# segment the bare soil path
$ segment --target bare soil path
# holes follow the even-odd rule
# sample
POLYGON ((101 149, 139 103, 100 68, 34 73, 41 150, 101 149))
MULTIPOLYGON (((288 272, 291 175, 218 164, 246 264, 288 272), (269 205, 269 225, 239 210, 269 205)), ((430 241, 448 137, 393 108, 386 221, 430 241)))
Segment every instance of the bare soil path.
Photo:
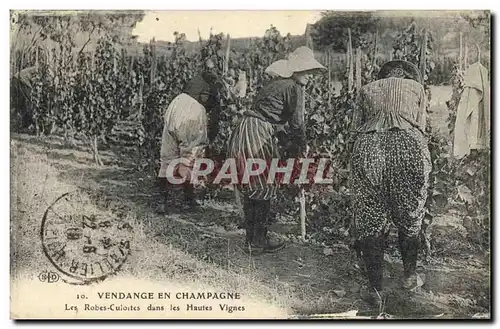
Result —
MULTIPOLYGON (((329 242, 333 253, 323 254, 324 247, 318 245, 291 243, 279 253, 250 257, 243 252, 243 231, 237 228, 238 217, 233 206, 229 192, 226 199, 205 201, 198 210, 188 213, 176 212, 162 216, 155 213, 159 198, 155 196, 154 177, 149 177, 144 173, 129 169, 131 164, 117 161, 118 156, 109 150, 104 151, 102 155, 105 166, 97 167, 92 162, 92 155, 83 148, 77 150, 66 147, 60 138, 54 137, 41 139, 25 135, 13 135, 11 145, 12 156, 18 164, 12 167, 12 179, 15 184, 20 184, 24 175, 22 171, 27 169, 19 163, 43 158, 54 171, 55 179, 76 186, 94 197, 97 206, 118 213, 133 213, 141 225, 145 239, 134 250, 152 250, 153 245, 166 246, 189 257, 203 268, 216 268, 230 274, 233 281, 249 281, 245 289, 259 289, 277 298, 284 298, 291 313, 297 315, 344 312, 351 310, 359 310, 358 315, 377 315, 381 309, 372 309, 361 300, 360 292, 367 283, 356 266, 355 254, 344 244, 338 241, 329 242)), ((458 215, 448 214, 435 219, 431 229, 434 254, 429 264, 419 263, 419 268, 426 278, 426 283, 414 294, 406 295, 397 288, 397 283, 402 271, 402 266, 395 243, 391 245, 385 262, 385 275, 389 292, 382 311, 395 317, 416 318, 422 317, 457 318, 469 318, 476 314, 489 312, 490 296, 490 273, 489 252, 478 248, 469 242, 458 215)), ((156 264, 130 261, 131 272, 140 275, 141 271, 151 272, 153 277, 174 275, 179 279, 196 275, 203 279, 222 280, 210 271, 196 273, 194 266, 177 261, 175 269, 157 257, 156 264)), ((17 250, 23 250, 23 245, 31 243, 29 238, 23 239, 38 229, 38 219, 23 223, 21 214, 12 213, 12 221, 17 230, 17 250)), ((28 202, 22 198, 16 202, 28 202)), ((35 254, 26 256, 26 261, 35 254)))

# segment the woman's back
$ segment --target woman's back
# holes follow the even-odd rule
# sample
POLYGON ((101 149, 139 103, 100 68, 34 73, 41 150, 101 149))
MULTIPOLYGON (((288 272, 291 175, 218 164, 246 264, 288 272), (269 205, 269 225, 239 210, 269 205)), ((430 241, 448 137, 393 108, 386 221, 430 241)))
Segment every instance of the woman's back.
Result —
POLYGON ((256 96, 254 105, 252 110, 268 121, 274 124, 285 124, 291 117, 296 109, 297 105, 301 100, 302 94, 302 90, 298 84, 292 79, 276 79, 263 86, 256 96))
POLYGON ((415 80, 390 77, 384 79, 380 79, 366 85, 361 89, 359 102, 360 110, 359 127, 357 130, 361 132, 378 131, 383 131, 395 128, 406 129, 412 127, 425 131, 426 118, 425 115, 425 94, 423 86, 415 80))

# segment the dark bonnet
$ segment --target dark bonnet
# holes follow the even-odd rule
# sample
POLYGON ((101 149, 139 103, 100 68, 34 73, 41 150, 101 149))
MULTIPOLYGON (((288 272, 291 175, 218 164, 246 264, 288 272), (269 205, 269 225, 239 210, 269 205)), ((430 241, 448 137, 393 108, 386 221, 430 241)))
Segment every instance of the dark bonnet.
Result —
POLYGON ((392 60, 394 61, 389 61, 383 64, 378 74, 377 78, 382 79, 390 77, 397 77, 415 80, 416 81, 422 84, 423 82, 422 76, 417 66, 412 63, 406 61, 400 60, 392 60))

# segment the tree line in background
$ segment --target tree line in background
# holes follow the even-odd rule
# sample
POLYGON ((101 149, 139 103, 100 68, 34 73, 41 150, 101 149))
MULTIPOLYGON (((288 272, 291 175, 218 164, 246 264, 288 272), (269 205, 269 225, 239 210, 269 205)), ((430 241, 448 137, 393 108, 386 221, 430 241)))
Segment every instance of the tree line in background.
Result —
POLYGON ((351 28, 354 47, 363 46, 367 43, 374 43, 373 39, 377 39, 377 55, 383 60, 390 60, 395 42, 400 38, 400 33, 406 27, 414 24, 431 32, 435 40, 440 40, 434 44, 434 49, 430 55, 435 66, 429 78, 429 82, 433 85, 451 85, 453 66, 460 55, 459 50, 463 44, 465 53, 464 61, 471 64, 479 58, 481 50, 483 54, 482 63, 489 69, 490 31, 489 19, 490 15, 488 11, 455 12, 447 12, 446 15, 432 12, 427 13, 382 11, 374 12, 367 11, 357 12, 335 11, 327 11, 322 14, 322 18, 311 27, 311 36, 314 42, 315 49, 321 52, 333 51, 339 53, 344 53, 346 49, 347 28, 351 28))
MULTIPOLYGON (((227 141, 243 110, 252 104, 253 97, 262 85, 271 78, 264 73, 265 68, 274 61, 286 57, 293 49, 290 35, 283 36, 274 26, 270 28, 243 53, 228 51, 228 38, 222 34, 213 35, 207 40, 200 40, 199 52, 186 51, 184 34, 177 32, 169 54, 158 54, 155 40, 143 46, 141 57, 128 53, 125 45, 131 40, 122 33, 115 33, 114 24, 121 24, 119 19, 100 19, 104 22, 90 24, 83 18, 79 24, 63 18, 51 18, 74 27, 75 33, 44 32, 44 36, 56 42, 57 46, 48 51, 40 43, 27 47, 20 47, 11 53, 11 61, 20 62, 33 70, 28 90, 19 76, 13 76, 11 98, 11 126, 14 131, 23 131, 39 135, 62 134, 71 146, 77 138, 85 141, 94 155, 95 163, 103 165, 98 151, 109 144, 121 143, 136 150, 136 168, 154 178, 158 168, 163 122, 162 115, 171 100, 181 92, 184 85, 200 68, 200 64, 209 58, 214 59, 219 74, 227 76, 230 71, 246 71, 248 87, 246 96, 237 100, 224 93, 218 108, 211 114, 219 119, 218 132, 212 139, 212 157, 223 159, 227 141), (84 31, 96 46, 85 52, 85 38, 82 46, 75 47, 77 31, 84 31), (24 103, 18 99, 25 97, 24 103)), ((317 240, 347 237, 351 219, 347 181, 349 169, 349 156, 353 141, 349 129, 359 87, 373 80, 384 59, 377 54, 380 36, 366 24, 343 28, 338 46, 344 50, 345 69, 333 71, 334 65, 327 62, 328 72, 315 78, 306 88, 306 125, 311 157, 331 159, 333 185, 305 186, 310 240, 317 240), (334 76, 340 77, 342 87, 340 91, 335 90, 334 76)), ((432 160, 435 167, 428 206, 434 216, 448 209, 442 205, 459 204, 469 207, 468 216, 478 222, 483 232, 488 230, 484 217, 489 215, 488 208, 483 208, 489 199, 488 166, 481 167, 488 158, 484 156, 469 163, 467 168, 450 158, 451 135, 443 137, 428 127, 432 160), (464 186, 478 192, 468 199, 464 199, 464 186), (474 174, 464 178, 457 172, 468 172, 474 166, 474 174)), ((430 100, 429 84, 435 84, 433 73, 440 70, 454 81, 461 73, 456 63, 449 63, 453 70, 441 69, 434 61, 435 38, 429 29, 422 29, 413 22, 397 31, 390 58, 405 59, 419 66, 424 74, 426 91, 430 100)), ((280 191, 276 211, 283 215, 296 216, 299 207, 296 201, 296 189, 290 187, 280 191)), ((43 28, 44 24, 54 26, 43 20, 34 32, 51 31, 43 28)), ((221 187, 212 187, 207 197, 215 197, 221 187)), ((141 18, 139 14, 129 20, 130 25, 141 18)), ((457 106, 449 108, 450 119, 457 106)), ((35 38, 32 31, 26 35, 35 38)))

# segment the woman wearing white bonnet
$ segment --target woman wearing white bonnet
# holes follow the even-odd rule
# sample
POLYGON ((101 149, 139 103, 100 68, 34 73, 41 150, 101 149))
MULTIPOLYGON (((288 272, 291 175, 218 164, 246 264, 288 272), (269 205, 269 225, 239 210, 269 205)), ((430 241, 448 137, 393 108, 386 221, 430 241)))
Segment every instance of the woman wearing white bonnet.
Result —
MULTIPOLYGON (((326 69, 314 57, 313 51, 306 47, 299 47, 285 60, 279 60, 271 64, 264 72, 277 78, 266 84, 257 94, 252 108, 243 114, 243 118, 232 134, 229 144, 228 156, 236 160, 238 175, 240 180, 245 170, 245 164, 248 159, 264 159, 268 166, 264 172, 268 172, 272 159, 280 158, 276 136, 276 130, 278 126, 288 123, 290 128, 289 145, 294 145, 293 149, 289 150, 292 155, 299 157, 305 150, 306 145, 303 106, 303 93, 302 88, 307 82, 311 75, 326 69)), ((240 184, 239 187, 244 196, 244 206, 247 249, 254 255, 264 252, 274 252, 284 248, 284 243, 280 241, 275 241, 268 236, 268 227, 270 223, 270 214, 271 202, 276 196, 276 183, 267 183, 267 175, 263 174, 259 176, 252 176, 247 184, 240 184)))

